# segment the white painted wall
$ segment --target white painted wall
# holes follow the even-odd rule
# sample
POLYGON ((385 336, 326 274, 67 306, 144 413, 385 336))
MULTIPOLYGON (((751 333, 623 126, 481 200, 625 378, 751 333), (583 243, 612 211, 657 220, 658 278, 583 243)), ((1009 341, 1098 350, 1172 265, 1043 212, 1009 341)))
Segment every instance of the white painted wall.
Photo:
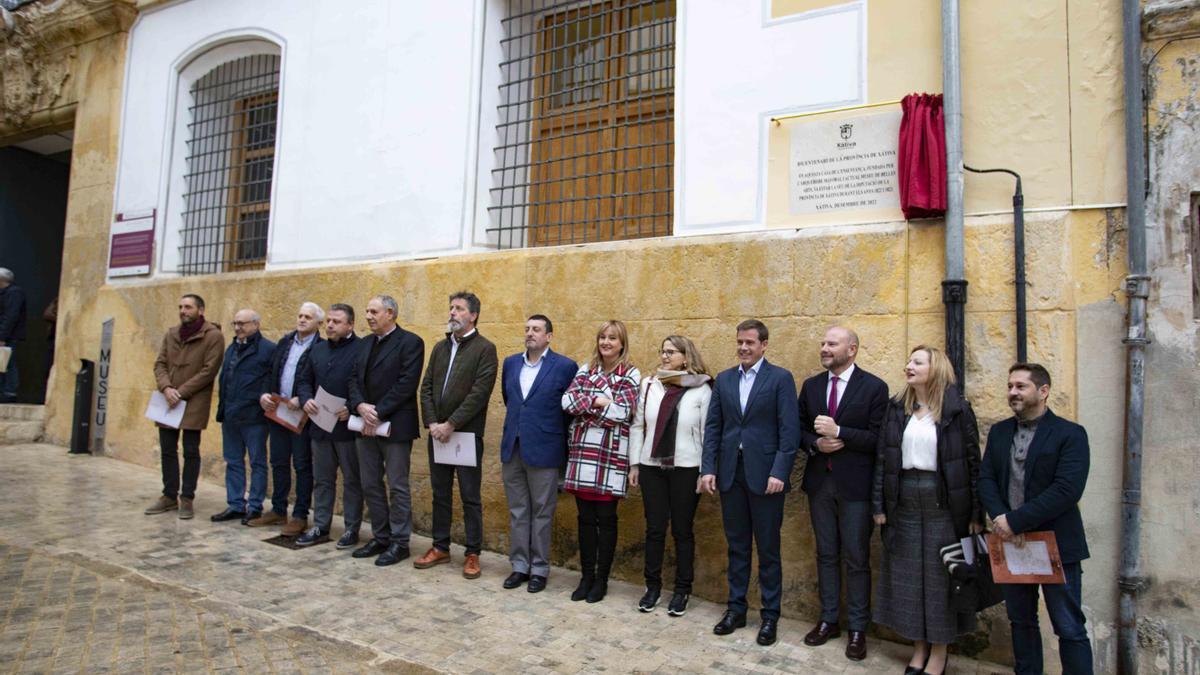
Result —
MULTIPOLYGON (((115 205, 116 213, 158 209, 158 274, 176 272, 187 129, 187 85, 212 58, 214 46, 233 54, 250 39, 273 43, 282 57, 279 122, 268 259, 268 269, 447 254, 486 248, 496 117, 500 22, 507 3, 502 0, 440 0, 436 2, 276 0, 182 0, 144 12, 131 29, 115 205)), ((769 20, 769 0, 688 0, 678 2, 676 102, 676 235, 763 228, 766 178, 766 132, 771 114, 851 104, 865 100, 865 0, 775 21, 769 20)))

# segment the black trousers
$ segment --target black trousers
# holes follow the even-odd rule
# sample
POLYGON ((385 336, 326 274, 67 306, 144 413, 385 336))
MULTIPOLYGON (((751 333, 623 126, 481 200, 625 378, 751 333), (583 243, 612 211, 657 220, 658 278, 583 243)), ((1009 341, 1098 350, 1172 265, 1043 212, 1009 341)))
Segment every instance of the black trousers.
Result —
POLYGON ((594 501, 583 499, 577 496, 576 501, 578 513, 578 534, 582 575, 584 579, 608 578, 613 564, 617 539, 618 522, 617 511, 618 501, 594 501))
POLYGON ((465 534, 465 554, 479 554, 482 546, 483 528, 481 489, 483 449, 482 438, 476 434, 476 466, 471 467, 448 464, 439 464, 434 461, 433 440, 429 438, 428 447, 431 486, 433 498, 432 529, 433 546, 443 551, 450 551, 454 478, 457 474, 460 498, 462 503, 465 534))
POLYGON ((164 428, 160 427, 159 434, 163 483, 163 495, 172 499, 180 497, 187 499, 194 499, 201 465, 200 448, 201 430, 182 430, 183 450, 182 490, 180 486, 180 470, 178 452, 178 446, 181 433, 179 429, 164 428))
POLYGON ((841 593, 841 567, 844 561, 846 568, 846 589, 849 629, 853 631, 866 631, 870 620, 871 569, 869 564, 870 542, 874 525, 869 501, 849 501, 840 495, 833 475, 828 474, 814 492, 809 495, 810 514, 816 545, 819 595, 822 607, 821 620, 836 625, 839 621, 839 605, 841 593))
POLYGON ((639 482, 641 486, 646 522, 644 575, 647 588, 662 589, 662 568, 668 524, 675 544, 676 564, 674 592, 688 594, 693 591, 695 546, 693 523, 699 500, 696 489, 699 467, 684 467, 665 469, 657 466, 641 465, 639 469, 639 482))

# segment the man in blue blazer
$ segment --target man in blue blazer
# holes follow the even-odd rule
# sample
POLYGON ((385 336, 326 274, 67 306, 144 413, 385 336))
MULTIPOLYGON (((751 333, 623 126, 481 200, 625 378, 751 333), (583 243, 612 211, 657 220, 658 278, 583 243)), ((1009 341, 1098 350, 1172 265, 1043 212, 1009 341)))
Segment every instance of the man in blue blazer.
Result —
MULTIPOLYGON (((1090 557, 1078 503, 1085 489, 1091 453, 1085 428, 1055 415, 1047 406, 1051 383, 1049 372, 1037 363, 1017 363, 1009 369, 1008 402, 1015 415, 994 425, 990 431, 978 481, 980 500, 994 522, 994 533, 1006 541, 1019 540, 1023 532, 1053 530, 1064 570, 1065 584, 1041 585, 1047 610, 1059 641, 1062 672, 1076 675, 1093 673, 1092 653, 1081 605, 1081 561, 1090 557)), ((1011 625, 1015 666, 1017 674, 1043 673, 1043 655, 1038 620, 1038 585, 1029 584, 1004 584, 1002 588, 1011 625)))
POLYGON ((507 408, 501 445, 502 473, 510 514, 510 560, 512 572, 503 583, 505 589, 515 589, 528 580, 527 592, 534 593, 544 590, 550 569, 549 558, 559 472, 567 457, 567 417, 561 406, 561 398, 578 370, 575 361, 551 351, 550 344, 553 334, 552 321, 544 315, 536 314, 528 318, 525 327, 525 351, 505 358, 502 368, 502 397, 507 408))
POLYGON ((762 624, 756 640, 763 646, 775 643, 781 604, 782 578, 780 552, 780 536, 786 492, 800 439, 796 386, 791 372, 768 363, 764 356, 768 342, 768 329, 760 320, 746 320, 737 326, 737 352, 740 366, 721 372, 715 380, 705 431, 701 473, 701 490, 709 494, 720 491, 723 521, 728 545, 728 571, 729 597, 725 614, 714 627, 714 633, 724 636, 745 625, 752 545, 757 545, 762 624))

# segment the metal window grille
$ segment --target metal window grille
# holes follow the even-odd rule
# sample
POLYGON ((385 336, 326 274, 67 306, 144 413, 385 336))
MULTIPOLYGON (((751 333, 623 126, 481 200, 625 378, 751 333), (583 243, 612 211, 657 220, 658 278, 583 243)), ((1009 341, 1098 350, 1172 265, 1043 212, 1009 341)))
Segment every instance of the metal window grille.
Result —
POLYGON ((182 274, 201 274, 248 269, 261 269, 266 261, 271 189, 274 168, 280 61, 277 55, 259 54, 236 59, 220 65, 192 84, 189 113, 183 220, 179 269, 182 274))
POLYGON ((501 248, 551 245, 669 235, 672 231, 675 0, 616 0, 585 4, 555 0, 509 0, 503 27, 499 117, 491 193, 489 233, 494 233, 501 248))

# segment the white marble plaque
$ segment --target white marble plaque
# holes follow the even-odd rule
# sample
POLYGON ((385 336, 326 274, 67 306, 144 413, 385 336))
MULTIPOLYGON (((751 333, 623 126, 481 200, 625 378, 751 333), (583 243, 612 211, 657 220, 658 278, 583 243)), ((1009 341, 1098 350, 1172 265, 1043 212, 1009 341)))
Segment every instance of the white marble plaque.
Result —
POLYGON ((798 215, 850 210, 899 209, 897 166, 898 135, 902 113, 898 110, 831 119, 818 118, 795 123, 791 131, 789 173, 791 214, 798 215))

